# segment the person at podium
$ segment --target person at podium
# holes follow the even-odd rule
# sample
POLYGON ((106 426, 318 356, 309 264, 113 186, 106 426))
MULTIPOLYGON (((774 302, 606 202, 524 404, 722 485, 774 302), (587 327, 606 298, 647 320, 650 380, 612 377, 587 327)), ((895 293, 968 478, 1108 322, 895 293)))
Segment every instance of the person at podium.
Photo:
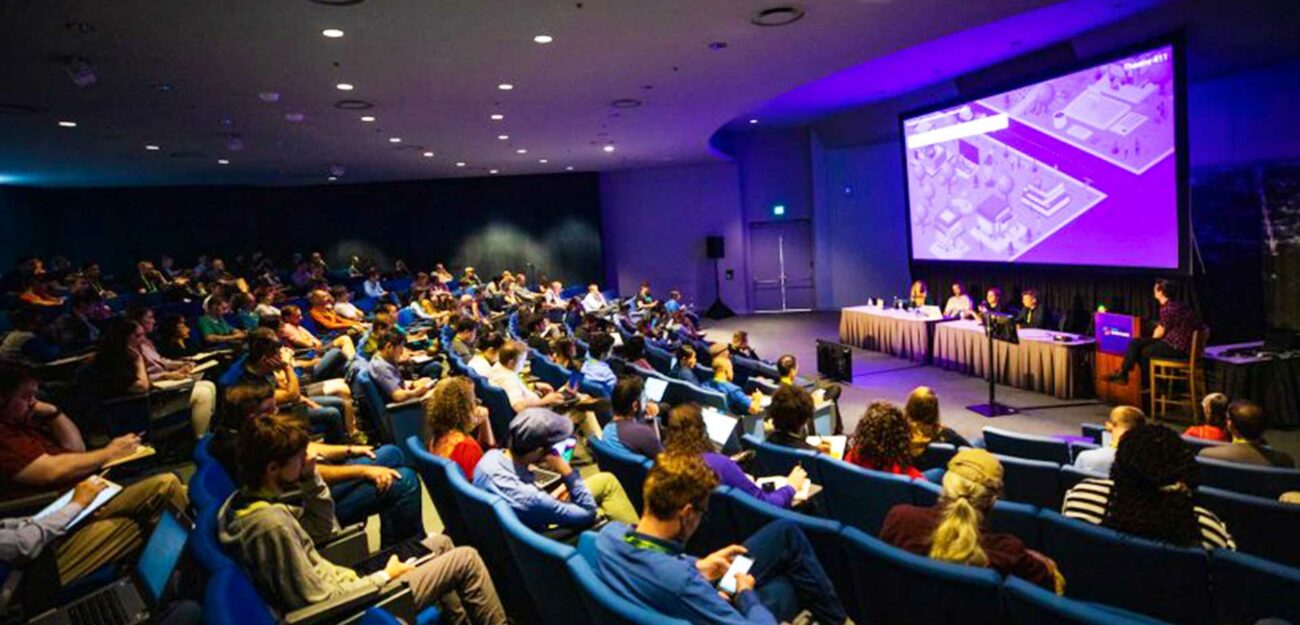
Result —
POLYGON ((1193 334, 1198 331, 1206 331, 1206 327, 1195 311, 1188 306, 1174 299, 1177 294, 1175 283, 1159 278, 1153 286, 1153 296, 1159 303, 1158 322, 1150 338, 1134 338, 1129 343, 1120 369, 1104 378, 1108 382, 1114 383, 1127 382, 1129 373, 1139 363, 1145 366, 1151 358, 1187 359, 1192 346, 1193 334))
POLYGON ((1007 306, 1003 300, 1003 291, 998 287, 990 287, 986 292, 986 296, 984 300, 979 303, 976 312, 976 319, 983 323, 983 318, 986 313, 1008 313, 1007 306))
POLYGON ((1040 306, 1036 289, 1027 288, 1022 291, 1022 307, 1014 319, 1017 328, 1030 328, 1045 329, 1050 327, 1049 312, 1040 306))

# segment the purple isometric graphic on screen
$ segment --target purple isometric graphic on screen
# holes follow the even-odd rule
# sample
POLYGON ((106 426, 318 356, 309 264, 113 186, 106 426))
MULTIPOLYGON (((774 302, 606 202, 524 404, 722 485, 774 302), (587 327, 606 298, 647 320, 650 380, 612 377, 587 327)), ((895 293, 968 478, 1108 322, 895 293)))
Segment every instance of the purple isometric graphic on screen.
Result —
POLYGON ((1177 203, 1174 56, 1172 46, 1165 46, 979 100, 903 120, 913 257, 917 259, 1162 268, 1179 267, 1179 224, 1177 203))

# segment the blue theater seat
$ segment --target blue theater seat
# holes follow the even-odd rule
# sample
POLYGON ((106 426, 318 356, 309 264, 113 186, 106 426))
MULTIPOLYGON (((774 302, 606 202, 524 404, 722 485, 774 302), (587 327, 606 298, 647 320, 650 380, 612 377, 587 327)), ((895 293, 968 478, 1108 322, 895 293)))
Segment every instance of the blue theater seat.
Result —
POLYGON ((1052 462, 1032 460, 1004 455, 997 455, 1004 469, 1004 490, 1003 497, 1008 500, 1031 504, 1040 507, 1055 510, 1060 510, 1062 498, 1060 482, 1060 465, 1052 462))
POLYGON ((573 547, 544 537, 519 522, 514 512, 502 500, 492 504, 497 521, 501 524, 507 545, 521 572, 524 585, 537 611, 539 622, 548 625, 593 625, 585 611, 574 607, 581 605, 581 593, 565 565, 568 559, 575 556, 576 551, 573 547))
POLYGON ((1003 589, 1007 610, 1007 624, 1014 625, 1157 625, 1165 622, 1117 608, 1069 599, 1056 594, 1016 577, 1009 577, 1004 582, 1003 589))
POLYGON ((1210 600, 1209 557, 1201 547, 1181 548, 1122 534, 1110 529, 1067 518, 1049 510, 1040 510, 1043 552, 1055 559, 1067 581, 1067 594, 1072 598, 1111 605, 1153 617, 1179 623, 1213 623, 1210 600))
MULTIPOLYGON (((354 397, 358 398, 363 414, 379 427, 384 442, 398 444, 410 436, 419 436, 423 430, 424 412, 422 401, 416 398, 401 402, 389 402, 385 400, 379 388, 371 377, 367 367, 359 367, 352 381, 352 392, 354 397)), ((412 461, 408 455, 405 460, 408 464, 412 461)))
POLYGON ((430 454, 426 449, 418 437, 412 436, 405 441, 407 456, 413 459, 413 466, 427 489, 435 509, 444 527, 444 531, 457 545, 467 545, 471 543, 468 527, 457 505, 451 487, 449 472, 461 473, 460 467, 450 460, 430 454))
POLYGON ((770 476, 787 476, 796 465, 802 465, 814 482, 818 482, 816 465, 820 454, 810 451, 791 448, 764 442, 750 434, 744 434, 742 438, 742 445, 747 448, 755 450, 755 473, 761 477, 770 476))
POLYGON ((508 441, 509 425, 515 416, 515 412, 505 391, 477 375, 472 375, 477 396, 489 412, 489 421, 496 440, 501 441, 508 441))
POLYGON ((986 426, 983 430, 984 445, 987 450, 995 454, 1033 460, 1052 462, 1060 465, 1071 464, 1070 446, 1064 441, 1050 437, 1029 435, 986 426))
POLYGON ((1241 493, 1276 499, 1286 492, 1300 490, 1300 470, 1258 466, 1197 457, 1197 461, 1200 467, 1200 485, 1241 493))
POLYGON ((601 471, 611 473, 616 477, 639 514, 643 511, 643 485, 653 462, 643 456, 616 448, 598 437, 588 437, 586 443, 601 471))
POLYGON ((886 514, 895 505, 916 503, 911 479, 905 476, 867 470, 852 464, 823 455, 814 459, 817 476, 824 489, 820 495, 829 517, 874 536, 878 534, 886 514))
POLYGON ((214 460, 200 467, 192 474, 189 484, 189 496, 196 509, 202 510, 218 508, 235 490, 235 484, 222 466, 214 460))
POLYGON ((1242 494, 1209 487, 1199 487, 1196 492, 1197 503, 1215 513, 1229 528, 1239 551, 1256 555, 1275 562, 1300 568, 1300 505, 1287 504, 1271 499, 1242 494))
MULTIPOLYGON (((566 566, 570 574, 581 591, 582 606, 592 622, 601 625, 689 625, 684 621, 671 618, 635 605, 615 594, 601 581, 587 560, 578 556, 567 559, 566 566)), ((572 606, 571 611, 579 606, 572 606)))
POLYGON ((1215 550, 1210 556, 1214 612, 1220 623, 1253 623, 1265 618, 1277 618, 1290 623, 1300 623, 1300 569, 1281 565, 1254 556, 1223 550, 1215 550))
POLYGON ((931 443, 921 455, 915 459, 914 466, 922 471, 938 468, 946 468, 948 463, 956 453, 956 446, 945 443, 931 443))

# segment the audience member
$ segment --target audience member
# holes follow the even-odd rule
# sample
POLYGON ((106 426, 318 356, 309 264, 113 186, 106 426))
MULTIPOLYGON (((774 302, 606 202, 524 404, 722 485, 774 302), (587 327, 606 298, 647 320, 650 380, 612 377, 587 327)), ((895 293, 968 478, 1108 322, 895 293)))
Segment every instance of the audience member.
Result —
POLYGON ((1204 448, 1199 452, 1200 457, 1253 465, 1288 468, 1295 468, 1294 459, 1288 454, 1268 447, 1263 437, 1267 426, 1267 417, 1260 406, 1248 400, 1237 400, 1228 405, 1227 412, 1227 429, 1231 436, 1232 444, 1204 448))
POLYGON ((602 441, 616 448, 634 453, 653 459, 664 450, 654 427, 646 423, 646 418, 656 418, 660 410, 657 404, 644 400, 644 381, 640 376, 631 375, 619 378, 612 394, 613 419, 604 427, 602 441))
POLYGON ((49 339, 48 332, 38 311, 28 307, 20 307, 10 311, 8 318, 12 328, 0 343, 0 361, 16 362, 32 365, 44 363, 57 359, 61 353, 59 347, 49 339))
POLYGON ((686 555, 684 547, 704 520, 710 494, 718 480, 696 455, 662 455, 650 471, 644 486, 646 514, 635 527, 615 522, 602 529, 597 540, 596 574, 623 600, 669 617, 692 623, 776 623, 778 619, 794 620, 795 614, 773 614, 779 605, 809 611, 814 622, 837 625, 851 623, 829 579, 802 530, 789 521, 777 521, 764 526, 740 545, 731 545, 699 559, 686 555), (752 569, 736 575, 735 592, 730 594, 715 587, 739 554, 753 559, 752 569))
POLYGON ((479 462, 475 470, 473 481, 475 485, 506 500, 521 522, 539 531, 553 525, 568 527, 587 527, 604 518, 625 523, 636 523, 637 514, 618 480, 610 473, 596 473, 584 478, 571 467, 555 446, 572 438, 573 424, 569 419, 545 408, 537 407, 521 411, 510 423, 507 448, 489 450, 479 462), (565 496, 560 498, 539 488, 531 468, 533 464, 561 475, 565 496))
POLYGON ((617 377, 605 360, 609 356, 614 344, 613 337, 606 333, 594 335, 589 343, 589 349, 581 369, 585 381, 598 385, 611 392, 617 381, 617 377))
POLYGON ((672 378, 700 387, 700 381, 694 369, 698 361, 695 349, 689 344, 684 343, 677 348, 677 362, 671 373, 672 378))
POLYGON ((742 330, 739 330, 733 333, 729 348, 731 355, 738 356, 754 360, 761 360, 750 344, 748 333, 742 330))
POLYGON ((637 294, 633 297, 633 302, 637 311, 646 311, 654 308, 658 303, 651 292, 651 284, 647 281, 642 281, 639 286, 637 294))
POLYGON ((733 383, 734 371, 730 357, 724 353, 715 357, 713 363, 714 379, 705 382, 705 386, 726 395, 728 411, 736 415, 757 414, 763 410, 762 402, 764 398, 762 392, 756 389, 751 395, 746 395, 741 387, 733 383))
POLYGON ((766 443, 803 450, 829 452, 829 445, 815 446, 807 443, 808 430, 813 418, 815 406, 813 396, 801 387, 782 383, 771 396, 771 402, 767 410, 767 417, 773 428, 766 438, 766 443))
POLYGON ((230 297, 231 315, 234 319, 234 324, 237 328, 246 332, 258 326, 259 317, 254 310, 256 303, 254 299, 250 294, 243 292, 238 292, 230 297))
POLYGON ((646 338, 641 335, 634 335, 623 342, 622 354, 624 359, 628 364, 637 366, 645 370, 653 370, 653 367, 646 358, 646 338))
POLYGON ((491 331, 480 337, 476 344, 476 354, 465 364, 481 376, 488 377, 493 366, 498 362, 499 352, 505 343, 505 338, 499 332, 491 331))
POLYGON ((556 364, 568 372, 572 372, 579 371, 583 363, 580 357, 578 344, 572 337, 566 336, 562 336, 554 341, 551 348, 551 360, 556 364))
POLYGON ((281 310, 275 306, 275 302, 277 295, 277 291, 273 288, 264 286, 258 288, 255 292, 255 298, 257 302, 254 312, 260 319, 268 317, 277 317, 281 316, 281 310))
POLYGON ((241 370, 234 374, 239 380, 268 383, 274 387, 276 401, 279 406, 293 409, 295 413, 306 417, 311 423, 313 430, 323 433, 325 442, 332 444, 341 444, 350 439, 356 431, 345 422, 345 403, 336 397, 322 396, 309 396, 304 393, 293 365, 292 353, 287 354, 276 334, 268 328, 259 328, 250 333, 246 359, 241 370))
POLYGON ((56 319, 52 328, 57 343, 63 351, 77 351, 91 346, 99 340, 100 329, 91 318, 94 311, 103 300, 90 290, 81 290, 73 293, 70 299, 68 311, 56 319))
POLYGON ((331 563, 313 545, 338 529, 332 496, 317 470, 315 459, 307 457, 308 432, 283 417, 259 416, 248 421, 240 430, 238 468, 243 486, 224 503, 218 513, 218 537, 252 575, 267 602, 285 613, 329 600, 368 586, 382 590, 390 581, 401 578, 411 590, 417 608, 436 603, 456 622, 503 625, 507 620, 487 568, 473 548, 455 546, 444 536, 427 537, 423 544, 439 555, 417 567, 392 555, 384 570, 362 577, 350 569, 331 563), (301 506, 280 502, 278 498, 290 491, 301 492, 301 506))
POLYGON ((787 478, 787 484, 769 491, 757 485, 733 459, 718 452, 708 435, 701 408, 696 403, 686 403, 673 407, 663 425, 665 450, 668 454, 698 456, 711 468, 723 485, 735 488, 750 496, 779 507, 789 508, 793 505, 796 494, 802 490, 807 478, 806 471, 800 466, 794 466, 787 478))
POLYGON ((1062 510, 1064 516, 1112 528, 1118 531, 1183 547, 1202 546, 1207 549, 1223 548, 1236 550, 1235 544, 1226 527, 1211 511, 1195 505, 1194 496, 1198 467, 1192 451, 1175 432, 1158 424, 1133 428, 1120 441, 1108 479, 1092 478, 1084 479, 1066 493, 1062 510))
POLYGON ((213 295, 207 301, 205 305, 205 315, 199 318, 198 327, 200 335, 205 344, 211 347, 226 347, 243 342, 246 337, 246 331, 232 327, 226 320, 225 316, 230 313, 230 306, 223 296, 213 295))
POLYGON ((473 383, 469 378, 457 376, 442 379, 435 386, 429 401, 425 403, 428 447, 431 454, 449 459, 457 464, 467 479, 473 478, 475 468, 483 455, 483 446, 471 433, 477 429, 482 437, 491 439, 492 431, 488 424, 489 411, 476 398, 473 383))
POLYGON ((376 337, 378 349, 369 362, 369 371, 373 381, 387 400, 393 402, 402 402, 426 396, 433 387, 433 381, 429 378, 423 377, 412 381, 404 380, 399 367, 407 358, 404 338, 395 331, 388 331, 376 337))
POLYGON ((845 460, 867 469, 924 479, 923 474, 914 466, 911 444, 911 430, 902 412, 890 402, 876 401, 868 406, 848 443, 845 460))
POLYGON ((477 337, 478 324, 474 319, 462 317, 456 321, 454 328, 455 333, 451 343, 451 352, 463 361, 468 361, 472 359, 477 337))
POLYGON ((1219 442, 1229 442, 1233 439, 1227 429, 1227 416, 1229 401, 1226 395, 1217 392, 1206 395, 1202 401, 1201 407, 1204 418, 1204 424, 1190 426, 1183 432, 1183 436, 1219 442))
MULTIPOLYGON (((971 447, 970 443, 954 430, 941 424, 938 399, 932 388, 924 386, 918 386, 910 393, 904 408, 904 414, 908 421, 911 429, 911 452, 914 458, 920 457, 931 443, 943 443, 958 447, 971 447)), ((928 467, 918 467, 923 470, 934 468, 928 467)))
POLYGON ((309 314, 313 321, 322 332, 330 333, 334 332, 357 333, 363 328, 363 323, 343 318, 334 311, 332 299, 326 291, 319 289, 314 289, 307 295, 310 307, 309 314))
MULTIPOLYGON (((37 399, 38 382, 30 370, 20 365, 0 362, 0 500, 12 500, 50 491, 64 491, 100 472, 106 463, 132 456, 140 445, 140 436, 131 434, 112 439, 104 448, 88 450, 78 427, 58 407, 37 399)), ((55 555, 61 584, 66 586, 77 579, 110 563, 120 561, 140 548, 163 509, 182 514, 188 507, 187 490, 173 473, 163 473, 132 483, 58 544, 55 555)))
POLYGON ((311 376, 313 380, 341 377, 347 363, 356 357, 356 348, 351 336, 341 335, 331 340, 329 349, 325 349, 325 344, 309 330, 302 326, 303 316, 300 308, 295 305, 285 305, 282 310, 279 334, 286 344, 296 349, 316 350, 319 354, 320 360, 311 376))
POLYGON ((588 286, 587 292, 582 300, 582 304, 584 312, 589 313, 597 313, 602 311, 609 306, 608 302, 600 290, 598 285, 593 283, 588 286))
POLYGON ((352 292, 345 286, 340 285, 332 288, 330 292, 334 303, 333 311, 339 316, 348 321, 361 322, 365 321, 366 313, 351 302, 352 292))
POLYGON ((190 341, 191 335, 191 329, 183 316, 179 315, 164 317, 160 322, 157 330, 158 334, 157 348, 160 354, 168 359, 179 360, 193 356, 198 353, 195 345, 190 341))
POLYGON ((1078 454, 1073 463, 1075 467, 1091 472, 1108 475, 1114 462, 1117 448, 1120 441, 1126 433, 1137 427, 1145 426, 1146 416, 1140 409, 1132 406, 1121 405, 1112 409, 1104 425, 1105 429, 1110 435, 1109 444, 1103 444, 1100 448, 1083 451, 1078 454))
POLYGON ((36 275, 28 278, 26 286, 18 298, 23 304, 39 308, 49 308, 64 305, 64 298, 53 291, 54 281, 47 275, 36 275))
POLYGON ((942 492, 937 503, 929 507, 900 504, 893 507, 886 516, 880 534, 881 540, 915 554, 951 563, 990 568, 1005 576, 1014 575, 1058 594, 1064 592, 1064 581, 1054 561, 1040 553, 1029 549, 1014 535, 987 531, 986 518, 1003 491, 1003 469, 996 457, 983 449, 962 449, 950 460, 942 481, 942 492))

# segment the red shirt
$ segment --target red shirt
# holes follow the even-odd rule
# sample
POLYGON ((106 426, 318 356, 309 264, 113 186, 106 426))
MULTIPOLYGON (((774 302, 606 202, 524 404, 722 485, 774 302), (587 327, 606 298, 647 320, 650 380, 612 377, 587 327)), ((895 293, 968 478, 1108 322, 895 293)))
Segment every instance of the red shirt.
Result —
POLYGON ((1231 436, 1225 429, 1210 425, 1189 426, 1182 435, 1212 441, 1231 442, 1231 436))
POLYGON ((17 499, 45 492, 52 489, 19 484, 12 478, 42 455, 57 455, 67 452, 40 424, 30 422, 22 425, 16 425, 0 422, 0 502, 17 499))
POLYGON ((904 475, 911 478, 919 478, 924 480, 925 476, 915 467, 909 466, 904 469, 898 463, 894 463, 888 467, 884 467, 878 466, 866 459, 858 456, 856 449, 850 449, 846 454, 845 459, 846 461, 865 469, 900 475, 904 475))
POLYGON ((474 475, 474 471, 483 454, 482 448, 474 438, 462 434, 459 440, 453 444, 449 444, 446 437, 441 441, 431 444, 431 453, 447 458, 458 465, 467 479, 472 480, 474 475))
MULTIPOLYGON (((1021 540, 1013 535, 985 532, 981 532, 980 543, 989 561, 988 567, 1003 575, 1014 575, 1050 591, 1055 591, 1055 580, 1047 565, 1030 554, 1021 540)), ((931 538, 940 521, 941 509, 939 505, 924 508, 905 504, 900 504, 893 507, 885 517, 879 538, 883 541, 912 553, 928 557, 932 544, 931 538)))

